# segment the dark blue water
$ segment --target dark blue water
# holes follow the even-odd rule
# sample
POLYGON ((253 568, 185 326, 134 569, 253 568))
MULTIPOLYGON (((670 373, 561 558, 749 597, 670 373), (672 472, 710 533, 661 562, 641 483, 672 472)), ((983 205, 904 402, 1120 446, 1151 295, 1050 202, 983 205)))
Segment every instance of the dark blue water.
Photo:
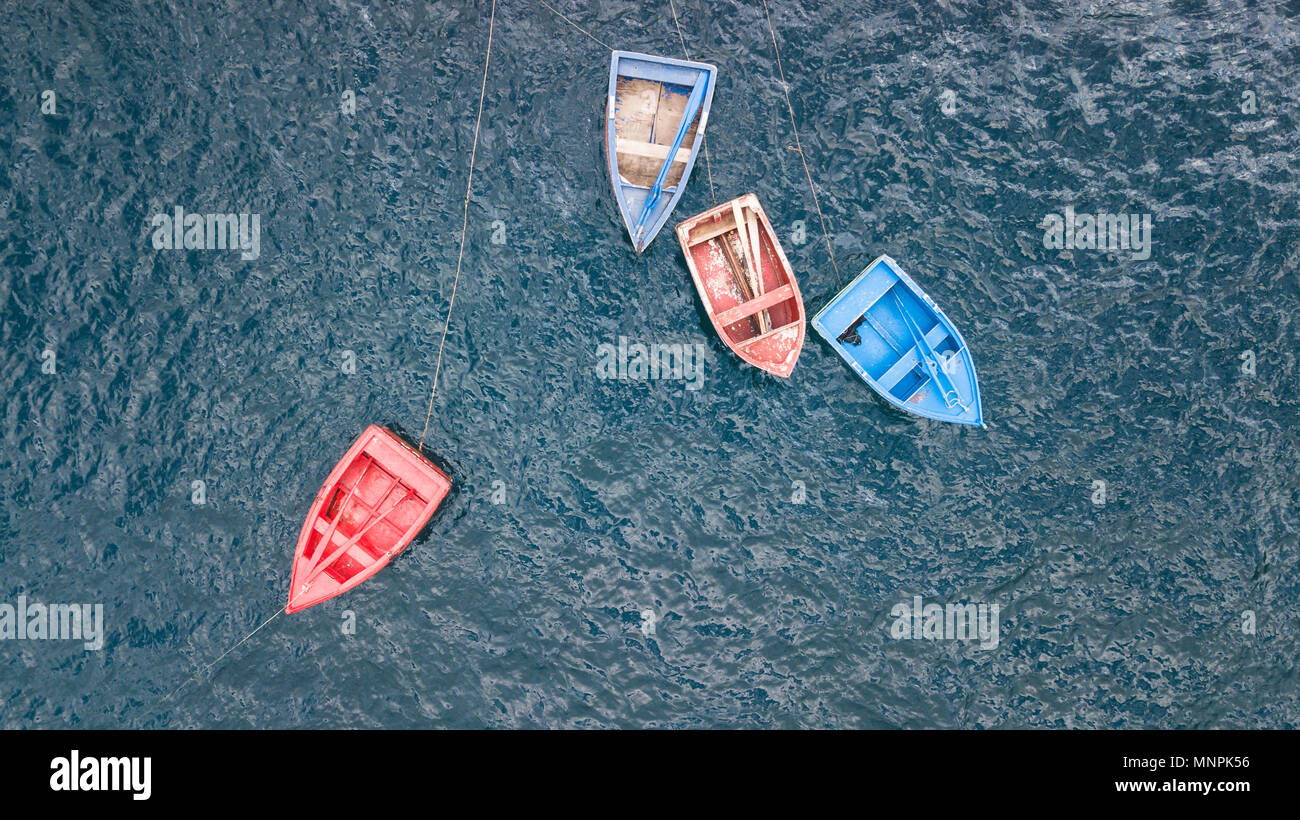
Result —
MULTIPOLYGON (((832 267, 794 141, 761 2, 677 2, 689 52, 720 66, 708 147, 673 222, 723 200, 755 191, 778 229, 812 313, 881 252, 897 258, 963 330, 980 374, 988 431, 929 422, 890 410, 811 332, 793 377, 781 382, 737 361, 710 328, 670 231, 639 258, 631 252, 607 179, 602 141, 609 53, 534 1, 498 4, 465 255, 426 447, 456 483, 427 533, 391 566, 349 595, 274 622, 208 672, 203 669, 284 603, 296 531, 325 474, 367 423, 420 437, 454 274, 490 11, 486 3, 8 3, 0 36, 0 278, 4 446, 0 451, 0 601, 103 603, 104 649, 69 641, 0 641, 0 725, 7 727, 1293 727, 1297 725, 1297 371, 1300 5, 1268 2, 990 3, 770 3, 796 119, 835 251, 832 267), (704 386, 597 379, 597 347, 618 339, 706 346, 704 386), (261 214, 261 253, 154 250, 150 218, 174 210, 261 214), (1042 220, 1064 210, 1153 215, 1151 254, 1044 248, 1042 220), (919 594, 927 602, 999 605, 998 644, 893 638, 893 608, 919 594)), ((559 0, 557 8, 612 47, 682 56, 669 4, 559 0)))

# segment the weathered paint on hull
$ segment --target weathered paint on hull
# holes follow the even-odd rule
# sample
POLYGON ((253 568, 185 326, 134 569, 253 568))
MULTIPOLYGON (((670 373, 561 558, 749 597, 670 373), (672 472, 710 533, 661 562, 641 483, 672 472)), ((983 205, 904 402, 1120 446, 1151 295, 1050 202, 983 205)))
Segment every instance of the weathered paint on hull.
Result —
POLYGON ((777 376, 788 377, 795 366, 805 339, 805 316, 802 298, 793 271, 759 202, 754 194, 747 194, 682 222, 675 228, 689 268, 706 311, 720 337, 743 360, 777 376), (753 239, 740 248, 741 236, 753 237, 748 223, 752 214, 760 251, 753 257, 754 271, 762 285, 748 288, 741 281, 749 266, 745 259, 753 239), (737 233, 735 214, 738 207, 746 224, 737 233), (767 318, 765 328, 759 315, 767 318))

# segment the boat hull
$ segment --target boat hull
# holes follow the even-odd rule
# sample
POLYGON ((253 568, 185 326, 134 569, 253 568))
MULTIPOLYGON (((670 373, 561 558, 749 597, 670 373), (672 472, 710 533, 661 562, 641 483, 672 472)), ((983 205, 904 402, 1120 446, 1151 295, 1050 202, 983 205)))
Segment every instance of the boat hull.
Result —
POLYGON ((296 546, 287 610, 291 614, 341 594, 369 579, 412 542, 451 488, 450 478, 386 428, 373 425, 366 429, 329 474, 308 512, 296 546))
POLYGON ((895 407, 923 417, 960 424, 983 425, 982 407, 974 361, 960 332, 930 297, 889 257, 883 255, 869 265, 811 320, 814 328, 868 385, 895 407), (937 383, 925 365, 929 350, 942 370, 939 378, 951 385, 952 393, 946 395, 945 384, 937 383))
POLYGON ((637 254, 643 251, 659 233, 682 195, 689 180, 704 137, 716 79, 716 67, 712 65, 615 50, 612 56, 608 94, 605 138, 608 170, 620 211, 637 254), (701 102, 662 183, 662 193, 642 221, 643 211, 683 120, 693 91, 700 83, 704 84, 701 102))
POLYGON ((755 194, 748 194, 687 219, 675 229, 702 304, 720 338, 743 360, 774 375, 787 378, 795 367, 805 339, 805 311, 798 283, 773 229, 755 194), (756 236, 758 253, 752 253, 756 236), (737 230, 737 213, 742 224, 737 230))

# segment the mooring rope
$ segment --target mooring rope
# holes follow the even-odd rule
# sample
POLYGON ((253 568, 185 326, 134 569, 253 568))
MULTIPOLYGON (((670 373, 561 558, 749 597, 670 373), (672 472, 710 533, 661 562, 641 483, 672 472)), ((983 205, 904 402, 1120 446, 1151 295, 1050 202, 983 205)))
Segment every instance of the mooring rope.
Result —
POLYGON ((241 645, 245 643, 277 617, 285 612, 287 608, 281 607, 258 626, 220 656, 197 671, 169 693, 151 704, 144 714, 148 715, 153 713, 160 705, 175 695, 183 688, 201 675, 209 671, 241 645))
POLYGON ((490 62, 491 47, 494 31, 494 21, 496 0, 493 0, 489 26, 489 34, 485 56, 479 104, 474 134, 464 203, 462 233, 454 280, 438 351, 434 377, 424 425, 419 442, 419 452, 423 454, 423 445, 430 421, 439 378, 444 349, 457 291, 458 281, 461 274, 468 227, 468 215, 474 170, 490 62))
POLYGON ((571 26, 612 52, 614 49, 606 43, 593 35, 575 23, 544 0, 539 0, 539 2, 571 26))
MULTIPOLYGON (((707 139, 707 134, 702 137, 702 146, 706 162, 706 170, 709 181, 711 196, 714 205, 717 204, 716 192, 711 172, 711 164, 708 150, 707 139)), ((675 8, 674 0, 669 0, 671 10, 685 57, 688 61, 693 59, 690 54, 685 42, 684 35, 681 28, 675 8)))
MULTIPOLYGON (((462 268, 468 225, 468 214, 478 142, 484 105, 494 27, 496 0, 493 0, 490 16, 488 40, 484 63, 484 70, 472 148, 464 207, 461 238, 456 270, 438 352, 432 389, 424 429, 421 435, 419 449, 423 452, 423 442, 428 429, 438 382, 445 344, 456 296, 457 287, 462 268)), ((281 607, 216 659, 201 668, 169 693, 152 704, 145 714, 152 714, 157 707, 172 697, 191 682, 214 667, 286 611, 286 607, 281 607)))
POLYGON ((796 143, 796 149, 800 156, 810 187, 815 208, 818 214, 823 234, 836 278, 837 284, 841 284, 840 275, 830 239, 824 215, 821 211, 815 186, 802 147, 789 94, 789 86, 785 79, 777 40, 768 8, 767 0, 762 0, 765 14, 772 40, 782 87, 796 143))

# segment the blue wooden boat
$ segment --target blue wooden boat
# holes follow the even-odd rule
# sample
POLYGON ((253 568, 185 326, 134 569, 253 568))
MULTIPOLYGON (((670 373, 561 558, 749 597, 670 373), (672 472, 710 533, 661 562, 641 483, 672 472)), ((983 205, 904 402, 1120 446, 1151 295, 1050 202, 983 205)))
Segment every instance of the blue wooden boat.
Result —
POLYGON ((891 404, 913 414, 941 421, 983 426, 982 409, 975 368, 969 351, 959 331, 930 297, 888 256, 883 255, 874 261, 811 320, 814 328, 867 383, 891 404))
POLYGON ((702 143, 716 80, 716 67, 706 64, 615 50, 612 55, 606 125, 607 158, 612 184, 625 223, 637 253, 642 252, 661 230, 685 189, 702 143))

